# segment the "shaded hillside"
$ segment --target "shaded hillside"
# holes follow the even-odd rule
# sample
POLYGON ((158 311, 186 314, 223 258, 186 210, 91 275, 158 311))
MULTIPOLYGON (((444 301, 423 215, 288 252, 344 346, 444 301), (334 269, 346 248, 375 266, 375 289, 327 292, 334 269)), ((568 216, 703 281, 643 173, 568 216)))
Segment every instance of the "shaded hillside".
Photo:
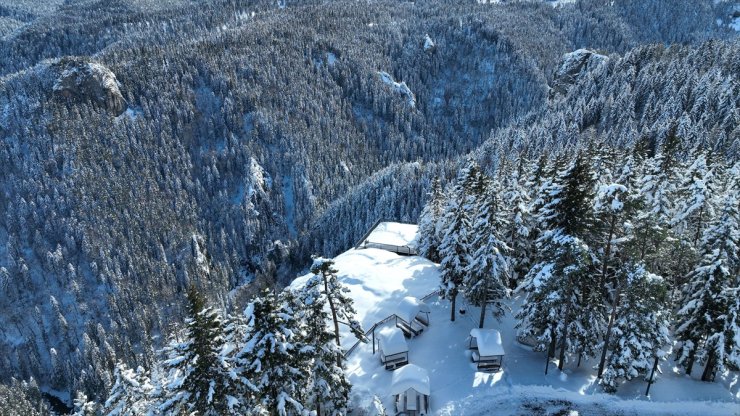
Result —
POLYGON ((359 231, 380 214, 413 219, 422 205, 431 161, 442 166, 479 146, 491 132, 546 105, 551 78, 563 54, 583 46, 621 54, 645 40, 694 42, 704 38, 733 36, 713 20, 724 4, 672 2, 660 9, 657 37, 645 38, 646 23, 638 11, 654 9, 648 1, 610 8, 578 3, 557 8, 537 3, 485 5, 450 2, 304 3, 277 10, 272 3, 231 1, 181 2, 115 1, 71 1, 42 11, 18 2, 10 17, 5 1, 0 3, 3 14, 20 23, 0 40, 0 240, 0 283, 9 295, 0 300, 0 375, 27 379, 33 376, 44 389, 62 392, 85 391, 100 398, 111 384, 110 371, 117 358, 148 367, 160 339, 180 317, 183 290, 193 282, 217 304, 237 306, 260 286, 291 277, 291 270, 304 266, 307 253, 337 251, 359 231), (68 69, 69 54, 110 71, 125 102, 124 114, 114 117, 96 97, 54 90, 68 69), (393 198, 383 197, 385 189, 352 188, 379 171, 377 184, 397 189, 393 198), (335 211, 351 225, 345 236, 324 225, 335 211), (406 85, 415 98, 414 106, 378 73, 406 85), (408 168, 391 167, 422 160, 418 173, 385 176, 408 168), (689 30, 671 24, 675 19, 693 22, 689 30), (426 34, 436 47, 424 49, 426 34))

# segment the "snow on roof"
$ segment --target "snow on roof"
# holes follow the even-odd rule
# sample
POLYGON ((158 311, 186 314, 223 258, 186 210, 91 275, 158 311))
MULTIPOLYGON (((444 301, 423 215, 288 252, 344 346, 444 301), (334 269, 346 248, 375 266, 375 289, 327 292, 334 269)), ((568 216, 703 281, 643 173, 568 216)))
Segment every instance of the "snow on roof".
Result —
POLYGON ((395 327, 385 327, 378 333, 379 343, 384 355, 387 356, 404 352, 408 352, 408 346, 401 330, 395 327))
POLYGON ((381 222, 370 234, 365 241, 369 242, 385 244, 397 246, 407 246, 412 248, 416 246, 415 241, 418 229, 418 225, 393 222, 381 222))
POLYGON ((494 329, 485 329, 475 328, 470 330, 470 336, 476 338, 478 349, 480 356, 490 356, 503 355, 505 354, 502 343, 502 339, 499 331, 494 329))
POLYGON ((393 395, 401 394, 411 388, 422 394, 426 395, 430 395, 430 387, 429 376, 427 370, 411 363, 398 369, 394 370, 392 378, 391 393, 393 395))
POLYGON ((397 308, 395 313, 399 317, 408 323, 411 323, 417 315, 421 312, 425 313, 429 313, 430 309, 428 305, 414 297, 407 296, 402 299, 397 308))

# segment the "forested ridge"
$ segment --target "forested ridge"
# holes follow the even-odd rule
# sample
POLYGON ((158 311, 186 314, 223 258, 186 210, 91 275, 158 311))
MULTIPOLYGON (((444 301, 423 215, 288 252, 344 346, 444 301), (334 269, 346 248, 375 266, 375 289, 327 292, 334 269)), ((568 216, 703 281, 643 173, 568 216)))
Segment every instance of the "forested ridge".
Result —
POLYGON ((491 175, 520 158, 532 162, 544 154, 574 153, 590 143, 605 143, 618 149, 645 142, 652 156, 669 136, 678 138, 676 158, 687 165, 699 149, 721 156, 730 167, 738 156, 739 47, 736 33, 729 29, 730 2, 632 2, 582 1, 555 7, 543 2, 480 4, 472 2, 319 2, 163 1, 138 0, 46 2, 0 0, 0 245, 0 373, 7 385, 23 390, 15 380, 29 380, 69 402, 79 391, 102 404, 113 386, 115 363, 150 370, 161 357, 160 350, 187 316, 186 289, 194 284, 215 308, 240 311, 264 287, 281 287, 311 262, 310 254, 332 256, 351 246, 377 218, 385 217, 414 222, 422 211, 435 176, 451 184, 468 153, 491 175), (589 65, 572 64, 566 54, 588 47, 589 65), (112 103, 126 103, 121 114, 112 103))
POLYGON ((430 199, 420 216, 419 253, 441 264, 440 291, 452 304, 451 321, 455 318, 457 296, 462 295, 469 304, 481 306, 480 327, 484 327, 486 305, 499 319, 508 298, 521 295, 524 304, 511 312, 516 315, 520 340, 558 359, 558 368, 587 359, 598 359, 597 377, 606 391, 615 392, 623 382, 642 376, 648 378, 654 361, 673 358, 687 375, 703 365, 701 381, 710 381, 740 367, 740 322, 738 318, 738 289, 740 285, 739 164, 699 144, 688 151, 692 157, 680 160, 681 144, 673 127, 656 149, 646 137, 626 149, 594 141, 575 151, 558 152, 532 160, 521 158, 504 161, 494 175, 485 173, 473 159, 468 160, 447 190, 435 180, 430 199))

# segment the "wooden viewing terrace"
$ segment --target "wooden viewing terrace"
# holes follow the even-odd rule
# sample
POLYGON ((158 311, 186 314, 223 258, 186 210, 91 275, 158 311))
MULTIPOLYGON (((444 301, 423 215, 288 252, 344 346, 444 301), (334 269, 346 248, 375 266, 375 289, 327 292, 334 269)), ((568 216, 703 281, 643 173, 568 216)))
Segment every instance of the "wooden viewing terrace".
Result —
POLYGON ((414 256, 418 254, 415 249, 406 245, 402 246, 370 241, 368 239, 380 224, 386 222, 404 224, 411 224, 403 222, 382 218, 376 221, 362 237, 357 243, 354 248, 356 249, 375 248, 393 252, 400 255, 414 256))

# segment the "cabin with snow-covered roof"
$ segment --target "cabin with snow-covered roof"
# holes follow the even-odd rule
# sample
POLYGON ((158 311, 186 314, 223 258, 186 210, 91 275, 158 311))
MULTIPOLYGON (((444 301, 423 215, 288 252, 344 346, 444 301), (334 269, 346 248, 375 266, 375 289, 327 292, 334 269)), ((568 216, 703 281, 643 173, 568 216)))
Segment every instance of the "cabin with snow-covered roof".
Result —
POLYGON ((394 370, 408 364, 408 346, 401 330, 397 328, 387 327, 378 332, 379 355, 381 363, 385 365, 385 370, 394 370))
POLYGON ((407 337, 419 336, 429 324, 429 315, 431 311, 428 305, 414 297, 404 297, 396 308, 396 327, 402 330, 407 337))
POLYGON ((429 399, 430 397, 430 385, 429 376, 427 370, 413 364, 409 364, 393 372, 391 388, 391 393, 393 396, 396 409, 396 415, 417 416, 424 416, 430 413, 429 399))
POLYGON ((503 346, 500 331, 493 329, 485 329, 475 328, 470 331, 469 349, 472 349, 471 360, 476 363, 479 370, 488 371, 500 371, 503 358, 505 354, 503 346))

